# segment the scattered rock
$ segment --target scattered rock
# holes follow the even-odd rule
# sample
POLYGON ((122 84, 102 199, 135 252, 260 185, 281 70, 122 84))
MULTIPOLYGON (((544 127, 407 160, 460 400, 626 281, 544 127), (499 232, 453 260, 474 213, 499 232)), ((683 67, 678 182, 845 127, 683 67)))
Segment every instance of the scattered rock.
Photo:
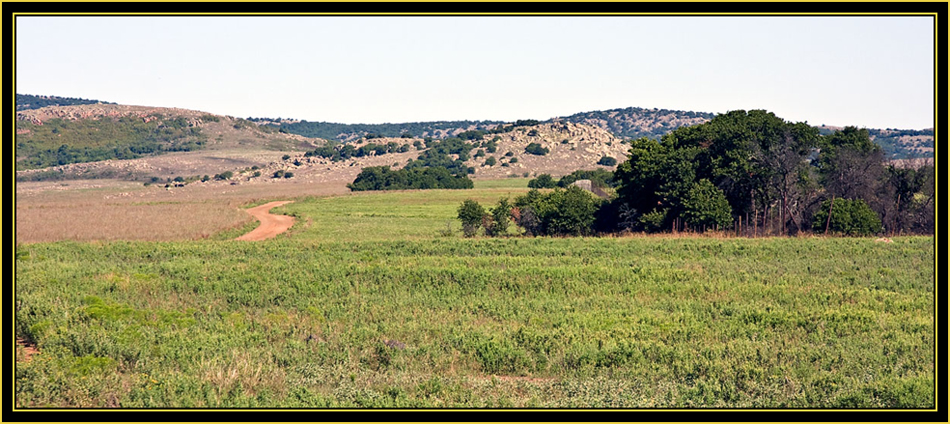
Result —
POLYGON ((406 344, 395 340, 383 340, 383 342, 387 347, 394 348, 399 350, 403 350, 406 348, 406 344))

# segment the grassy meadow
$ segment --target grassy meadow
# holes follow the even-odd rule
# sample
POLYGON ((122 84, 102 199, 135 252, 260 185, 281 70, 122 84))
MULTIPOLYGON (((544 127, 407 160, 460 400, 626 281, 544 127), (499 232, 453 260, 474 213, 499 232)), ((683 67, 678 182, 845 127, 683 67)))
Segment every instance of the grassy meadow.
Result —
POLYGON ((274 210, 298 217, 289 233, 261 243, 220 240, 144 242, 61 242, 18 245, 16 255, 16 335, 34 342, 41 353, 16 363, 17 407, 177 407, 412 408, 427 407, 647 408, 664 407, 837 408, 925 408, 935 406, 934 237, 896 237, 891 244, 864 238, 733 238, 672 236, 583 238, 462 238, 455 215, 459 203, 471 197, 485 205, 526 192, 526 180, 477 181, 475 190, 367 193, 339 197, 303 198, 274 210), (443 235, 448 221, 454 232, 443 235))

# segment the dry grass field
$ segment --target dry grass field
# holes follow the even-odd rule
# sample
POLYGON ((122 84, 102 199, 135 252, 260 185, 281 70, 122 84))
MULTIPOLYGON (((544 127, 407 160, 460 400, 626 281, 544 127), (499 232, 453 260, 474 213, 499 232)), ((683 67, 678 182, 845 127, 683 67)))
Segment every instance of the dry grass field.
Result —
POLYGON ((233 185, 223 182, 193 184, 167 191, 163 186, 144 186, 140 183, 114 180, 94 180, 89 181, 40 182, 16 183, 16 243, 30 243, 65 240, 84 241, 107 240, 132 240, 155 241, 201 239, 221 231, 242 226, 254 220, 239 207, 245 204, 266 199, 347 194, 346 180, 315 183, 289 180, 272 183, 233 185))

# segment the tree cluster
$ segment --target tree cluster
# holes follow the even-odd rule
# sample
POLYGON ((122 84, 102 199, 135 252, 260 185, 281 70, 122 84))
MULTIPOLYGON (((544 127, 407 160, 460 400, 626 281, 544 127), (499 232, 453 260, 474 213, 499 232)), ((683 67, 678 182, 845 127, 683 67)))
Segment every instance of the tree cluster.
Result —
POLYGON ((346 186, 353 191, 382 190, 427 189, 471 189, 475 185, 467 176, 454 175, 447 169, 443 167, 405 168, 398 170, 393 170, 388 166, 364 167, 354 181, 346 186))
POLYGON ((458 217, 462 223, 462 230, 465 237, 472 237, 476 235, 479 227, 484 228, 485 236, 501 236, 506 235, 511 221, 512 206, 506 197, 499 200, 498 204, 488 211, 475 201, 471 199, 466 200, 458 207, 458 217))
POLYGON ((377 156, 392 153, 402 153, 407 152, 411 149, 408 144, 401 144, 394 142, 389 142, 385 144, 368 143, 358 148, 351 144, 347 144, 329 143, 326 145, 305 153, 306 157, 315 156, 329 159, 333 162, 336 162, 353 158, 357 158, 374 155, 377 156))
MULTIPOLYGON (((871 141, 867 130, 849 127, 822 137, 816 128, 803 123, 790 123, 762 110, 740 111, 717 116, 704 124, 676 129, 659 141, 643 138, 631 141, 629 160, 619 165, 615 174, 620 183, 615 208, 618 229, 641 231, 733 229, 746 234, 792 234, 817 228, 822 215, 816 214, 824 201, 836 198, 862 201, 874 211, 881 224, 860 226, 862 234, 886 232, 932 232, 932 215, 926 212, 934 200, 927 182, 933 167, 910 170, 885 165, 882 148, 871 141)), ((849 207, 831 213, 851 213, 849 207)), ((856 215, 854 219, 867 219, 866 215, 856 215)))
POLYGON ((601 167, 594 170, 577 170, 556 180, 549 174, 541 174, 528 182, 528 188, 553 188, 557 187, 566 188, 576 181, 581 180, 591 180, 592 186, 601 188, 610 187, 617 187, 618 183, 614 178, 614 173, 601 167))
POLYGON ((509 225, 512 221, 521 229, 523 234, 529 236, 579 236, 593 234, 598 211, 603 201, 578 187, 572 186, 566 189, 557 188, 548 194, 533 189, 523 196, 517 197, 512 205, 504 198, 492 209, 488 212, 474 200, 468 199, 460 205, 458 217, 462 222, 463 233, 468 237, 474 236, 480 227, 484 228, 486 236, 495 236, 507 234, 509 225))
POLYGON ((817 128, 801 123, 787 122, 764 110, 738 111, 719 115, 704 124, 676 129, 658 141, 643 137, 630 142, 629 158, 614 171, 578 171, 557 181, 546 173, 530 181, 531 192, 515 200, 510 218, 528 235, 581 235, 629 230, 650 232, 726 230, 744 235, 792 235, 802 232, 831 233, 849 235, 909 233, 934 233, 935 184, 934 167, 928 163, 908 168, 886 163, 883 149, 871 140, 868 130, 849 127, 822 135, 817 128), (596 184, 617 186, 617 196, 607 203, 570 184, 586 177, 596 184), (554 188, 554 192, 542 193, 537 188, 554 188))

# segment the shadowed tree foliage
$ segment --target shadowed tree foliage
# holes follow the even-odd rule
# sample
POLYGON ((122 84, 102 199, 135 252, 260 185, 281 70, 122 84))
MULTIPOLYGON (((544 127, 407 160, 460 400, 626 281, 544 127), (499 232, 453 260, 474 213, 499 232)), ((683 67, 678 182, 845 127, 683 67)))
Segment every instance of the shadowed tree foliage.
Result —
POLYGON ((827 225, 829 232, 855 236, 863 236, 877 233, 882 230, 882 224, 877 214, 861 199, 850 199, 841 199, 827 200, 823 202, 819 210, 815 213, 813 225, 814 233, 824 233, 827 225), (831 220, 827 218, 831 212, 831 220))
POLYGON ((541 174, 536 177, 528 182, 528 187, 541 189, 542 188, 552 188, 557 187, 557 183, 550 174, 541 174))
POLYGON ((884 163, 883 150, 870 140, 869 132, 865 129, 858 129, 854 127, 847 127, 823 138, 821 150, 817 163, 824 187, 830 196, 854 199, 862 199, 871 206, 878 202, 878 194, 884 173, 884 163))
MULTIPOLYGON (((754 215, 765 206, 778 207, 784 215, 793 201, 798 206, 805 204, 807 199, 793 198, 806 190, 794 190, 797 185, 807 186, 808 157, 818 144, 818 130, 803 123, 789 123, 764 110, 738 110, 717 116, 704 124, 680 128, 663 137, 661 141, 644 138, 632 141, 629 159, 618 166, 615 176, 621 183, 618 193, 621 203, 627 204, 628 213, 638 217, 639 228, 669 228, 677 218, 686 218, 684 201, 699 181, 705 180, 721 192, 731 211, 727 225, 740 216, 754 215)), ((714 221, 722 222, 721 213, 714 221)))

